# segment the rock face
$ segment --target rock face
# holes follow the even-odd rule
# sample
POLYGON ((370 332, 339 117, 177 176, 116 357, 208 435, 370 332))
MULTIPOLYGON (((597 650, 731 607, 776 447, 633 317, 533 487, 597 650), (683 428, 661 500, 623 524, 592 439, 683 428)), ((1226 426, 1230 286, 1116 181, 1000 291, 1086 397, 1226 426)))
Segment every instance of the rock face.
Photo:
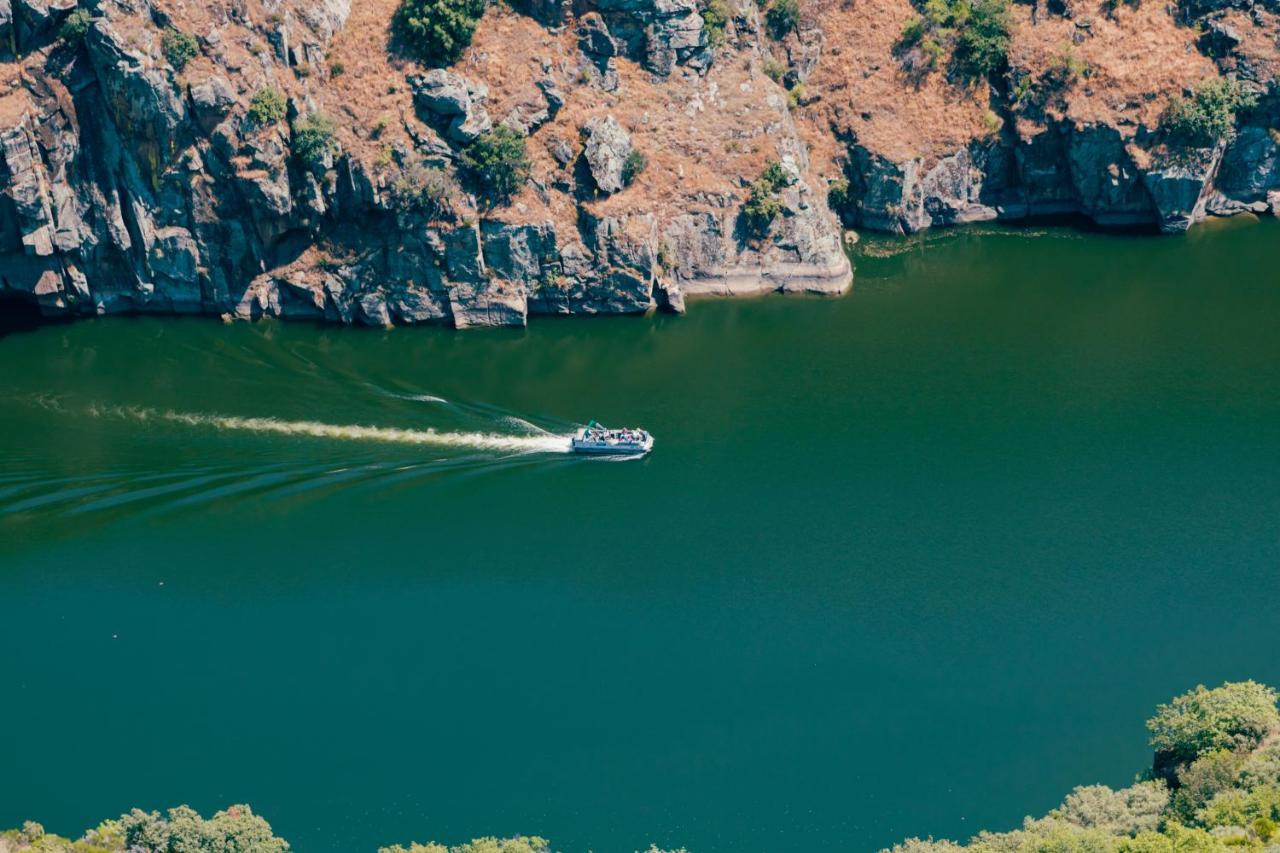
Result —
MULTIPOLYGON (((363 324, 521 325, 538 314, 609 314, 684 309, 686 295, 780 291, 843 292, 852 281, 838 217, 827 202, 843 172, 839 215, 848 225, 899 233, 987 220, 1076 213, 1108 226, 1144 226, 1179 232, 1209 214, 1277 212, 1280 199, 1280 97, 1257 81, 1267 65, 1254 51, 1246 67, 1262 97, 1233 138, 1210 148, 1172 151, 1149 126, 1105 118, 1078 119, 1041 105, 1034 112, 991 101, 1006 113, 960 143, 916 148, 797 121, 807 105, 841 97, 839 86, 806 93, 848 45, 825 31, 818 13, 783 38, 767 35, 756 3, 736 1, 710 30, 696 0, 529 0, 516 12, 491 8, 466 56, 446 70, 342 51, 350 0, 270 0, 261 16, 255 3, 165 5, 157 0, 0 0, 0 301, 23 299, 51 316, 144 312, 286 317, 363 324), (475 143, 501 126, 526 139, 529 176, 472 158, 475 143), (771 219, 744 229, 742 206, 763 175, 769 174, 771 219), (177 69, 163 47, 167 26, 194 35, 197 55, 177 69), (76 7, 91 13, 83 42, 63 43, 59 28, 76 7)), ((1213 49, 1239 53, 1257 44, 1230 4, 1203 12, 1213 49)), ((366 30, 346 50, 368 50, 366 30)))
MULTIPOLYGON (((247 319, 275 316, 364 324, 444 323, 459 327, 522 325, 534 314, 607 314, 684 309, 684 290, 845 289, 851 278, 835 218, 799 174, 785 192, 785 212, 764 242, 748 246, 733 231, 739 200, 733 193, 708 195, 696 207, 658 208, 626 183, 633 137, 612 113, 583 119, 577 143, 561 129, 546 131, 578 87, 591 99, 622 86, 619 62, 640 62, 655 75, 693 74, 680 88, 717 90, 698 77, 712 62, 702 19, 691 0, 606 0, 563 36, 575 53, 559 66, 544 57, 527 95, 513 94, 500 78, 502 122, 551 156, 550 175, 537 172, 511 203, 496 203, 459 184, 467 148, 494 127, 489 83, 463 63, 452 69, 406 69, 407 109, 395 125, 388 116, 352 132, 335 120, 333 135, 300 154, 302 117, 347 109, 326 87, 325 64, 351 10, 347 0, 282 0, 260 24, 232 15, 185 21, 141 0, 100 0, 83 44, 65 46, 46 38, 75 3, 51 0, 0 1, 0 31, 44 34, 45 47, 9 57, 28 76, 0 93, 0 297, 34 301, 48 316, 125 312, 208 313, 247 319), (162 25, 197 31, 199 54, 180 71, 168 62, 161 41, 162 25), (284 94, 284 115, 251 114, 250 101, 267 88, 284 94), (589 81, 571 64, 575 57, 597 71, 589 81), (616 197, 617 210, 597 209, 616 197)), ((758 132, 779 134, 793 172, 806 152, 776 95, 758 132)), ((559 20, 573 12, 550 4, 540 11, 559 20)), ((653 179, 658 190, 676 178, 653 179)))
POLYGON ((604 193, 616 193, 624 188, 626 162, 632 151, 632 140, 626 130, 611 115, 599 120, 594 120, 584 128, 587 138, 584 155, 596 187, 604 193))

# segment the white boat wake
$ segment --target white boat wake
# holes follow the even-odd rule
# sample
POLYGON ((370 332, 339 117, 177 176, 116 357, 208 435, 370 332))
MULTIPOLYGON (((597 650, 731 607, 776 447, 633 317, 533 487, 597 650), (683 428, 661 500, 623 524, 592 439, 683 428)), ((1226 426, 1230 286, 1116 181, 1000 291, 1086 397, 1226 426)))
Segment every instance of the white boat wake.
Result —
POLYGON ((160 421, 197 427, 324 439, 462 448, 517 453, 567 453, 571 451, 570 437, 551 434, 521 435, 506 435, 495 433, 438 431, 355 425, 331 424, 313 421, 287 421, 274 418, 225 416, 131 407, 90 407, 90 413, 96 416, 119 416, 141 421, 160 421))

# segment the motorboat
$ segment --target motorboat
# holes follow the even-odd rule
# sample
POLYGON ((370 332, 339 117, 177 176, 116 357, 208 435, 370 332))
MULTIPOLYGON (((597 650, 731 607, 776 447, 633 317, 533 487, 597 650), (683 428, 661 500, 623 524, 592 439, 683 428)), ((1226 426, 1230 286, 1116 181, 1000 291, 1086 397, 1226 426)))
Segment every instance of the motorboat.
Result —
POLYGON ((654 438, 644 429, 610 429, 593 420, 587 425, 576 432, 570 445, 574 453, 605 455, 642 455, 647 453, 653 448, 654 438))

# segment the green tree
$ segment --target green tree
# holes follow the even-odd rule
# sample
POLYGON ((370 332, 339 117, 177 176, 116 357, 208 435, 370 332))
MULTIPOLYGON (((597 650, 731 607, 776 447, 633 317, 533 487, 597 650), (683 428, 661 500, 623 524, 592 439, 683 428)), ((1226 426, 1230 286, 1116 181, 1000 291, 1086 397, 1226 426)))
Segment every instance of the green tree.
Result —
POLYGON ((79 8, 72 11, 64 21, 59 31, 60 38, 69 44, 76 45, 80 44, 86 36, 91 25, 91 14, 87 9, 79 8))
POLYGON ((468 177, 480 190, 487 200, 494 204, 506 204, 523 186, 531 174, 531 165, 526 149, 525 136, 503 124, 477 138, 462 154, 461 163, 468 177))
POLYGON ((268 823, 262 818, 254 814, 248 805, 237 805, 217 813, 207 821, 189 807, 181 806, 170 810, 163 816, 156 812, 147 813, 136 809, 121 818, 125 849, 138 848, 154 853, 185 853, 197 851, 238 851, 242 853, 287 853, 290 849, 288 843, 274 836, 268 823))
POLYGON ((800 21, 800 12, 798 0, 774 0, 766 14, 766 21, 770 34, 776 39, 782 39, 789 33, 797 29, 800 21))
POLYGON ((700 13, 703 20, 709 43, 712 47, 717 47, 723 44, 725 40, 725 31, 731 16, 731 11, 726 0, 707 0, 700 13))
POLYGON ((394 26, 397 34, 412 55, 427 65, 438 67, 450 65, 458 59, 473 37, 479 21, 486 7, 486 0, 403 0, 394 17, 394 26))
POLYGON ((1078 786, 1065 798, 1063 804, 1048 815, 1081 827, 1102 829, 1113 835, 1133 835, 1142 831, 1154 830, 1159 827, 1163 813, 1169 802, 1169 791, 1164 782, 1159 780, 1139 783, 1121 790, 1114 790, 1104 785, 1078 786))
POLYGON ((633 149, 628 155, 624 162, 622 170, 622 180, 625 186, 630 186, 638 176, 644 172, 648 165, 648 159, 643 153, 637 149, 633 149))
POLYGON ((322 113, 311 113, 300 118, 293 125, 292 152, 305 167, 318 174, 326 168, 329 158, 336 155, 339 149, 336 137, 336 125, 333 119, 322 113))
POLYGON ((248 113, 255 124, 261 127, 276 124, 284 118, 286 113, 286 100, 284 94, 277 88, 270 86, 264 86, 256 91, 250 102, 248 113))
POLYGON ((1189 765, 1179 767, 1177 774, 1177 788, 1174 792, 1170 808, 1180 821, 1189 825, 1197 823, 1199 813, 1206 804, 1217 795, 1232 788, 1238 779, 1243 761, 1241 756, 1226 750, 1219 750, 1202 755, 1189 765))
POLYGON ((1244 89, 1240 83, 1232 79, 1219 77, 1207 79, 1198 84, 1190 98, 1178 96, 1171 99, 1161 118, 1161 124, 1173 144, 1182 147, 1210 147, 1229 138, 1233 134, 1238 112, 1256 105, 1256 97, 1244 89))
POLYGON ((1006 64, 1010 38, 1010 16, 1008 0, 975 0, 958 35, 953 56, 956 69, 961 75, 971 79, 979 79, 999 70, 1006 64))
POLYGON ((774 219, 782 212, 783 206, 782 202, 777 196, 773 185, 762 177, 753 183, 749 194, 740 211, 740 223, 747 236, 757 240, 766 234, 774 219))
POLYGON ((161 46, 167 60, 176 71, 181 72, 191 60, 199 54, 198 44, 194 36, 170 26, 164 29, 161 39, 161 46))
POLYGON ((1276 708, 1277 695, 1275 690, 1252 681, 1225 684, 1211 690, 1201 685, 1166 704, 1158 706, 1156 714, 1146 724, 1151 734, 1150 744, 1158 754, 1177 764, 1185 764, 1206 753, 1216 750, 1240 751, 1255 748, 1268 733, 1280 725, 1280 713, 1276 708))

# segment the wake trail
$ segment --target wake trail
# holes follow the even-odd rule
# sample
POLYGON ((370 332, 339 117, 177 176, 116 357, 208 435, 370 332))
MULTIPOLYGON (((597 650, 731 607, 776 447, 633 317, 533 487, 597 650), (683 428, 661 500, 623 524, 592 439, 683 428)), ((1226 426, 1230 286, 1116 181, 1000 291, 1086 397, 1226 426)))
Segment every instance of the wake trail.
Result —
POLYGON ((527 435, 505 435, 496 433, 440 431, 428 428, 423 430, 372 426, 332 424, 314 421, 289 421, 268 417, 244 417, 180 412, 154 409, 113 407, 109 408, 91 408, 91 414, 119 416, 141 421, 158 421, 228 431, 235 431, 349 441, 458 448, 519 453, 567 453, 570 449, 570 437, 551 434, 527 435))

